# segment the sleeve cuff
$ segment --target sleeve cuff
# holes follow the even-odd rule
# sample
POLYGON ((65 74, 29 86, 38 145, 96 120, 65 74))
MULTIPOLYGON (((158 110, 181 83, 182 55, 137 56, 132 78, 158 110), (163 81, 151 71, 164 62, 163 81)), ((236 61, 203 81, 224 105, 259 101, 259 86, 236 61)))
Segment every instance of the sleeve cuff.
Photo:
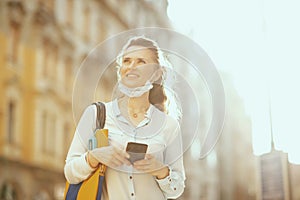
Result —
POLYGON ((86 159, 86 156, 88 152, 85 152, 85 153, 81 155, 82 170, 85 172, 91 173, 92 172, 96 169, 94 168, 92 168, 89 164, 86 159))
POLYGON ((170 184, 172 181, 171 177, 173 176, 171 176, 173 172, 172 173, 172 169, 168 166, 169 170, 169 175, 166 177, 162 179, 156 179, 156 181, 157 181, 160 186, 161 184, 161 186, 170 184))
POLYGON ((169 176, 166 177, 166 178, 158 180, 157 178, 156 180, 161 187, 165 188, 167 187, 174 191, 176 191, 178 188, 182 180, 182 179, 178 173, 178 172, 172 170, 172 169, 169 165, 169 176))

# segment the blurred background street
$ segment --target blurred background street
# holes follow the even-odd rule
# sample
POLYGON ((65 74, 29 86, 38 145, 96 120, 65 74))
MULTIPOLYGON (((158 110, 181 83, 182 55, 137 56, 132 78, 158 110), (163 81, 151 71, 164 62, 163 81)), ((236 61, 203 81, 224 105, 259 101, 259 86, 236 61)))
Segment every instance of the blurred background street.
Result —
MULTIPOLYGON (((226 116, 222 133, 216 145, 207 157, 199 159, 204 135, 200 132, 184 155, 184 159, 187 179, 185 191, 180 200, 300 200, 300 117, 299 71, 300 33, 300 5, 297 1, 245 0, 214 0, 207 2, 203 0, 84 0, 0 0, 0 196, 0 200, 63 200, 65 181, 63 173, 64 161, 73 136, 78 116, 74 116, 73 111, 80 114, 86 105, 85 97, 89 83, 79 79, 80 90, 75 100, 76 112, 72 104, 74 82, 81 65, 92 49, 109 38, 124 31, 142 27, 152 27, 167 28, 185 35, 199 44, 213 61, 223 81, 226 99, 226 116)), ((109 101, 116 78, 115 73, 105 73, 99 82, 96 100, 109 101)), ((200 129, 207 130, 210 118, 208 94, 201 86, 197 91, 199 96, 203 98, 200 129)), ((101 58, 95 58, 93 65, 101 65, 101 58)), ((120 44, 109 47, 114 51, 120 44)), ((189 104, 189 110, 193 113, 193 105, 189 104)), ((202 80, 193 80, 202 85, 202 80)), ((90 77, 86 73, 86 81, 90 77)))

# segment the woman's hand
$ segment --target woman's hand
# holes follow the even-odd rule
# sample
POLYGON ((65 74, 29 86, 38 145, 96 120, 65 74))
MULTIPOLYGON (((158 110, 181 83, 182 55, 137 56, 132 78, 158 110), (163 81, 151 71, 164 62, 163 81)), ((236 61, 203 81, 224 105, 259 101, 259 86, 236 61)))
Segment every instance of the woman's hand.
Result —
POLYGON ((153 156, 149 154, 148 153, 145 157, 145 159, 134 162, 134 168, 136 168, 138 170, 143 171, 147 173, 149 173, 154 176, 156 176, 157 179, 162 179, 168 176, 169 174, 169 168, 159 161, 153 156))
POLYGON ((124 164, 128 165, 132 165, 131 164, 128 159, 129 158, 129 154, 115 147, 111 146, 109 146, 105 147, 97 148, 93 150, 88 154, 89 158, 88 160, 89 160, 91 166, 97 166, 99 162, 109 167, 116 167, 120 166, 124 164))

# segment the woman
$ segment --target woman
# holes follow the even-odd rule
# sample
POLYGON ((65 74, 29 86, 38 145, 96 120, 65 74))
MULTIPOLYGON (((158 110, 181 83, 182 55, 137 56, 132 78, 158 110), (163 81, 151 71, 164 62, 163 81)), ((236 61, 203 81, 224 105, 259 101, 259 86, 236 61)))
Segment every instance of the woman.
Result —
POLYGON ((151 199, 157 200, 171 198, 177 198, 183 193, 185 176, 182 155, 182 146, 180 129, 179 124, 176 119, 168 115, 168 110, 166 105, 167 97, 164 88, 164 78, 167 70, 161 66, 166 63, 161 51, 155 42, 145 37, 134 37, 129 40, 121 52, 117 60, 119 65, 118 76, 119 80, 117 89, 121 94, 112 101, 106 104, 106 121, 105 126, 109 131, 109 146, 98 148, 88 151, 87 146, 86 135, 92 136, 96 125, 96 106, 92 105, 86 108, 80 120, 75 132, 73 140, 68 153, 64 170, 67 181, 73 184, 81 182, 90 176, 97 167, 100 162, 108 166, 106 171, 102 199, 109 200, 138 199, 144 200, 151 199), (145 158, 131 163, 130 156, 126 151, 126 147, 129 142, 147 144, 148 148, 145 158))

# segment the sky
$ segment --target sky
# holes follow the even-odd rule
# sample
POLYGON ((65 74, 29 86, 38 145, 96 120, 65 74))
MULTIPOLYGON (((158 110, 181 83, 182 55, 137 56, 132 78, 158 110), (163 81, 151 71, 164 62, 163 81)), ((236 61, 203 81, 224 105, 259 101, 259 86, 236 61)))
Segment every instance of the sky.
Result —
POLYGON ((300 92, 299 88, 300 82, 298 75, 300 71, 300 61, 299 57, 300 47, 300 1, 293 0, 211 0, 169 0, 168 15, 177 31, 188 35, 203 48, 212 60, 218 70, 231 76, 235 87, 245 104, 247 113, 251 118, 252 123, 253 153, 258 156, 271 151, 271 131, 276 150, 281 150, 287 153, 289 161, 295 164, 300 164, 299 148, 296 141, 300 141, 299 115, 300 111, 300 92))

